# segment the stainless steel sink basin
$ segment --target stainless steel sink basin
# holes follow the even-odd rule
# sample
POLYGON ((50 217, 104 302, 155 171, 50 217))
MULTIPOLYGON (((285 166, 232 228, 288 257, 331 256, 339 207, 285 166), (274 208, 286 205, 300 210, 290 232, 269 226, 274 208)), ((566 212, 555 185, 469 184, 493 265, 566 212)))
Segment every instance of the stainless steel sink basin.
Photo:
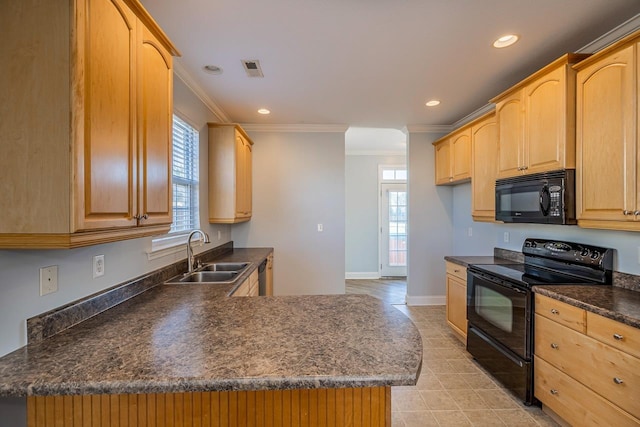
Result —
POLYGON ((209 284, 216 283, 220 284, 225 283, 233 283, 239 275, 239 272, 235 271, 196 271, 196 272, 179 275, 165 282, 166 283, 200 283, 209 284))
POLYGON ((249 262, 222 262, 218 263, 214 263, 206 264, 202 267, 196 271, 211 272, 215 271, 220 272, 225 272, 229 271, 234 272, 239 272, 245 270, 249 266, 249 262))
POLYGON ((166 281, 167 284, 193 283, 212 284, 227 284, 235 282, 243 271, 249 267, 250 262, 219 262, 206 264, 195 271, 191 273, 187 273, 176 276, 166 281))

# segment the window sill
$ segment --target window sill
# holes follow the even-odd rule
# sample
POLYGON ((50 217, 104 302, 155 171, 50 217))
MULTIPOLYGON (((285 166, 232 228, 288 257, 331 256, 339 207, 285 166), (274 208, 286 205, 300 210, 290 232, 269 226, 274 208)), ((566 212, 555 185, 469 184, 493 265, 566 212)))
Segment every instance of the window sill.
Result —
MULTIPOLYGON (((153 239, 151 243, 151 248, 147 253, 148 260, 153 260, 185 251, 189 233, 181 233, 179 234, 171 235, 153 239)), ((202 237, 199 235, 197 239, 192 239, 192 244, 202 245, 204 243, 202 237)))

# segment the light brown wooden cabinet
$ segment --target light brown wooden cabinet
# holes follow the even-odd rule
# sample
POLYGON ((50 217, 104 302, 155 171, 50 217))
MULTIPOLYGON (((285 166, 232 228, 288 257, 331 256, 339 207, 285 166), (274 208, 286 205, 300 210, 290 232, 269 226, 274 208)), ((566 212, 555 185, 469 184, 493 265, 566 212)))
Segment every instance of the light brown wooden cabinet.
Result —
POLYGON ((581 54, 567 54, 530 76, 502 94, 490 101, 496 103, 496 110, 498 126, 498 177, 502 178, 520 175, 575 167, 575 72, 570 66, 589 56, 581 54))
POLYGON ((467 287, 466 268, 460 265, 447 261, 446 264, 446 318, 449 325, 461 340, 466 343, 467 331, 467 287))
POLYGON ((578 71, 577 78, 577 159, 576 182, 576 213, 579 227, 640 231, 640 201, 638 194, 640 183, 637 154, 640 142, 637 131, 638 123, 638 102, 640 74, 638 63, 640 57, 637 52, 640 36, 636 34, 619 42, 575 67, 578 71))
POLYGON ((535 396, 546 406, 572 425, 614 425, 631 426, 640 424, 640 402, 636 398, 640 393, 640 360, 637 356, 638 350, 634 345, 640 341, 640 330, 553 299, 537 294, 535 298, 535 347, 534 372, 535 396), (616 345, 611 345, 608 341, 621 341, 616 345))
POLYGON ((436 185, 446 185, 455 184, 468 181, 471 177, 471 128, 465 127, 433 143, 435 151, 436 181, 436 185))
POLYGON ((233 292, 232 296, 236 297, 251 296, 259 296, 259 278, 258 269, 255 269, 248 278, 244 280, 242 284, 233 292))
POLYGON ((473 220, 490 222, 495 221, 495 183, 497 172, 498 152, 497 125, 494 111, 473 122, 471 129, 472 153, 472 214, 473 220))
POLYGON ((8 140, 0 164, 4 179, 0 187, 0 203, 3 207, 3 219, 0 223, 0 247, 27 248, 68 248, 168 232, 172 219, 171 181, 172 83, 172 56, 179 53, 137 0, 76 0, 63 4, 41 1, 34 8, 32 4, 4 4, 0 13, 0 26, 5 31, 0 53, 6 60, 0 84, 6 107, 0 115, 0 131, 8 140))
POLYGON ((227 124, 209 123, 209 223, 234 223, 250 221, 252 213, 252 150, 253 142, 238 124, 227 124))

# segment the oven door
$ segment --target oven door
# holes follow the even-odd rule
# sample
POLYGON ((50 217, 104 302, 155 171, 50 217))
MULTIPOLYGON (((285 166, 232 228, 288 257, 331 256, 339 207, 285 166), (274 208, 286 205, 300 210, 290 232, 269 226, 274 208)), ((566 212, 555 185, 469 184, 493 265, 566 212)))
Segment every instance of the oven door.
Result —
POLYGON ((468 274, 467 311, 468 324, 481 331, 488 337, 524 360, 531 360, 532 353, 531 291, 491 275, 469 269, 468 274))

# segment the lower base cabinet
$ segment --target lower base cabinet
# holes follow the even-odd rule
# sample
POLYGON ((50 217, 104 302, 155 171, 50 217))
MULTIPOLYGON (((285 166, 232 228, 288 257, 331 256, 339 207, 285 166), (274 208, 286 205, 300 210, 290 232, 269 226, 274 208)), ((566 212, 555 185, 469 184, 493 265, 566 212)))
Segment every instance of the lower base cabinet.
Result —
POLYGON ((467 305, 466 268, 460 265, 450 262, 446 262, 446 316, 447 322, 459 338, 466 343, 467 331, 467 317, 466 313, 467 305))
POLYGON ((259 276, 257 268, 233 293, 232 296, 236 297, 249 296, 259 296, 259 276))
POLYGON ((544 296, 535 294, 535 338, 534 379, 535 397, 569 424, 577 426, 640 426, 640 362, 639 354, 640 330, 621 323, 544 296))
POLYGON ((145 427, 165 425, 178 427, 195 425, 204 427, 224 425, 233 426, 298 426, 303 425, 368 427, 391 426, 391 387, 276 390, 254 391, 191 392, 183 393, 100 395, 54 396, 31 396, 27 398, 28 427, 101 427, 130 426, 145 427))

